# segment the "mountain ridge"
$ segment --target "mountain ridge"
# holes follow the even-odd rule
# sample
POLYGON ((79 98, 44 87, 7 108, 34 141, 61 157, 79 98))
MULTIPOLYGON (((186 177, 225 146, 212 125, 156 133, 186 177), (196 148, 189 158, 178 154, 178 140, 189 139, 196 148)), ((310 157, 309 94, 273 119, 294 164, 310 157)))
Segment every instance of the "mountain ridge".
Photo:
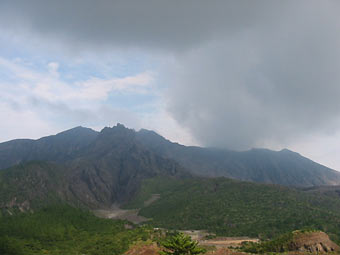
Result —
POLYGON ((106 127, 99 132, 80 126, 60 133, 35 140, 13 140, 0 144, 0 169, 8 168, 17 164, 33 160, 49 161, 63 164, 77 159, 98 156, 113 147, 120 150, 133 141, 138 143, 138 148, 150 152, 163 158, 175 161, 193 174, 208 177, 224 177, 262 183, 271 183, 289 186, 298 186, 302 187, 340 184, 340 173, 302 156, 298 153, 285 149, 278 151, 274 151, 267 149, 257 148, 241 152, 224 149, 187 146, 172 142, 153 131, 142 129, 138 131, 127 128, 123 124, 118 124, 112 128, 106 127))
POLYGON ((35 140, 31 139, 17 139, 5 142, 0 144, 0 169, 4 169, 23 162, 34 160, 41 160, 59 162, 64 162, 76 157, 82 149, 89 145, 96 137, 98 133, 91 129, 78 126, 78 127, 67 130, 54 135, 43 137, 35 140))
MULTIPOLYGON (((0 195, 3 209, 9 204, 18 208, 32 208, 26 204, 34 204, 35 200, 46 201, 50 198, 46 194, 52 194, 54 200, 61 200, 91 208, 108 208, 115 203, 122 203, 130 199, 137 191, 143 179, 158 176, 181 177, 190 176, 178 163, 170 159, 166 159, 144 148, 134 137, 134 131, 119 126, 102 130, 92 142, 84 141, 79 148, 79 153, 71 154, 63 153, 53 161, 48 161, 37 158, 31 161, 21 163, 0 171, 0 195)), ((47 139, 48 140, 55 140, 58 135, 47 139)), ((52 149, 59 148, 58 143, 52 149)), ((72 145, 76 146, 73 140, 72 145)), ((54 156, 55 151, 52 150, 54 156)))
POLYGON ((299 153, 284 149, 280 151, 274 151, 267 149, 251 149, 247 151, 241 151, 241 152, 215 148, 206 148, 194 146, 186 146, 171 142, 153 131, 143 130, 137 132, 138 138, 145 146, 161 155, 175 160, 195 174, 211 177, 220 177, 220 176, 247 181, 252 181, 262 183, 272 183, 289 186, 303 186, 338 185, 340 182, 340 172, 331 169, 300 155, 299 153))

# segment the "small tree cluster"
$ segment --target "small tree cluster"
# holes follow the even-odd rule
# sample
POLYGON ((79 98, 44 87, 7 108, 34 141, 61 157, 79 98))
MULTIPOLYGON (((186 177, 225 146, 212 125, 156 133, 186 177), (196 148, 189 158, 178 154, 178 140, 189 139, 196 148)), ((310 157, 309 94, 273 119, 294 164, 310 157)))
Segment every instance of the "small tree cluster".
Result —
POLYGON ((182 233, 177 233, 173 235, 172 235, 161 242, 163 249, 160 253, 162 255, 193 255, 202 254, 206 252, 206 250, 198 246, 198 242, 191 239, 191 237, 182 233))

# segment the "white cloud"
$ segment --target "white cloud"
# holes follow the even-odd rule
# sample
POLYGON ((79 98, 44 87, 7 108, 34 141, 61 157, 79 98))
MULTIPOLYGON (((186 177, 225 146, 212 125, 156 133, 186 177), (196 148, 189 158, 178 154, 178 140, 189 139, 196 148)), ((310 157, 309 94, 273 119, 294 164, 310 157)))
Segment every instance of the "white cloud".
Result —
MULTIPOLYGON (((118 122, 123 123, 128 127, 137 129, 144 128, 151 129, 173 141, 191 145, 196 143, 188 131, 180 127, 176 122, 165 110, 165 98, 159 98, 161 94, 154 85, 155 73, 147 71, 131 76, 116 78, 107 78, 91 77, 83 81, 63 82, 63 73, 59 72, 60 64, 56 62, 49 62, 46 66, 39 69, 21 59, 10 60, 0 57, 0 67, 8 73, 10 81, 0 80, 0 95, 1 105, 0 118, 7 120, 5 125, 1 126, 0 131, 3 135, 0 139, 2 141, 22 137, 36 138, 79 125, 87 126, 99 130, 105 126, 113 126, 118 122), (118 107, 111 107, 108 98, 111 93, 119 93, 119 95, 147 95, 154 94, 158 100, 154 102, 146 102, 151 105, 152 111, 137 113, 125 108, 123 104, 118 107)), ((134 107, 138 107, 137 103, 134 107)))
POLYGON ((165 102, 164 100, 159 100, 154 104, 153 109, 157 109, 153 112, 144 114, 141 119, 139 128, 143 128, 155 131, 156 132, 172 142, 176 142, 181 144, 193 146, 199 146, 198 141, 191 135, 190 130, 182 127, 169 113, 166 109, 165 102))
POLYGON ((153 73, 148 71, 134 75, 120 78, 112 78, 106 79, 95 77, 91 77, 86 80, 69 83, 66 82, 61 79, 59 70, 59 64, 55 62, 51 62, 47 64, 48 72, 40 71, 16 61, 10 61, 0 57, 0 67, 7 71, 12 81, 12 85, 5 84, 2 80, 2 89, 8 91, 8 86, 20 89, 22 94, 28 97, 32 96, 39 99, 40 98, 52 102, 62 102, 68 104, 80 103, 76 101, 88 100, 91 101, 106 100, 110 93, 131 93, 140 94, 151 93, 153 78, 153 73))
POLYGON ((52 62, 48 63, 48 69, 51 76, 54 77, 58 78, 59 77, 59 73, 58 71, 59 67, 59 63, 55 62, 52 62))
POLYGON ((150 93, 150 90, 153 79, 151 72, 145 72, 136 75, 122 78, 104 79, 93 77, 83 82, 76 82, 75 84, 79 90, 74 94, 69 94, 69 96, 74 97, 79 97, 84 99, 101 100, 106 99, 110 92, 133 93, 141 94, 150 93))
POLYGON ((135 96, 142 95, 148 95, 152 93, 153 85, 153 73, 146 71, 135 75, 116 78, 107 78, 91 77, 82 81, 77 80, 70 82, 63 80, 63 73, 59 71, 60 64, 56 62, 50 62, 44 67, 39 68, 29 64, 21 59, 10 60, 0 57, 0 68, 7 75, 0 80, 0 118, 5 120, 0 129, 2 136, 0 136, 0 141, 21 137, 31 137, 36 138, 42 135, 47 135, 47 131, 59 131, 65 128, 70 128, 75 126, 82 125, 99 129, 105 126, 110 126, 114 125, 118 122, 122 122, 131 127, 135 127, 140 128, 140 116, 130 110, 123 104, 113 107, 108 99, 111 94, 119 93, 119 95, 135 96))
POLYGON ((288 145, 290 149, 294 150, 301 153, 305 156, 312 159, 317 162, 337 170, 340 171, 340 163, 339 159, 340 151, 339 143, 340 139, 340 131, 336 131, 338 132, 333 132, 328 134, 318 135, 307 135, 295 141, 288 145))
POLYGON ((48 135, 53 134, 60 130, 54 126, 41 119, 37 113, 31 110, 27 109, 16 109, 7 104, 3 102, 0 102, 0 118, 2 119, 0 127, 0 141, 4 141, 21 138, 39 138, 48 135))

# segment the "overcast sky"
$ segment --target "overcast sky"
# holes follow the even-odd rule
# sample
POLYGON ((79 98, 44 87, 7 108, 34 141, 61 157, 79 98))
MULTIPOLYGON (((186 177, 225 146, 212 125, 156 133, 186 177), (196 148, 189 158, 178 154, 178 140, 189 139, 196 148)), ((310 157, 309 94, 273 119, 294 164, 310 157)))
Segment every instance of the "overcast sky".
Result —
POLYGON ((288 148, 330 167, 340 170, 340 78, 340 1, 314 0, 209 0, 121 0, 60 0, 56 1, 36 0, 1 0, 0 8, 0 142, 16 138, 37 138, 80 125, 99 130, 106 126, 112 126, 119 122, 136 129, 143 128, 152 129, 171 140, 190 145, 212 146, 238 150, 245 150, 256 147, 264 147, 277 150, 288 148))

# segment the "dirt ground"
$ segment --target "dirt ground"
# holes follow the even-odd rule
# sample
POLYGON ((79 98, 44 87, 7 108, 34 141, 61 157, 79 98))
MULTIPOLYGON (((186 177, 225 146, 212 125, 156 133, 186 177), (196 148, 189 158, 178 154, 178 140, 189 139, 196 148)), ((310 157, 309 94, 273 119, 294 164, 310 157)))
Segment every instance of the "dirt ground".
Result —
POLYGON ((93 213, 98 217, 112 219, 118 219, 127 220, 136 224, 138 224, 150 220, 146 218, 138 215, 139 210, 138 209, 132 210, 127 210, 121 209, 117 206, 115 205, 110 209, 103 210, 105 209, 98 210, 94 210, 93 213))
POLYGON ((197 241, 201 244, 199 245, 208 246, 214 246, 218 248, 239 247, 240 246, 242 242, 246 241, 251 242, 259 242, 259 239, 255 238, 243 237, 219 237, 211 239, 206 239, 206 235, 207 236, 211 234, 206 231, 200 230, 186 230, 181 232, 187 235, 191 236, 192 239, 197 241))
POLYGON ((224 238, 216 238, 208 240, 203 240, 199 241, 200 244, 204 246, 214 246, 217 248, 224 248, 233 247, 233 248, 241 246, 241 243, 246 241, 249 242, 259 242, 259 239, 243 237, 226 237, 224 238))
MULTIPOLYGON (((93 213, 98 217, 112 219, 116 219, 127 220, 135 224, 138 224, 149 220, 150 219, 138 215, 139 211, 139 209, 129 210, 121 209, 118 205, 114 205, 109 209, 105 209, 93 210, 93 213)), ((160 194, 152 194, 150 198, 144 202, 144 206, 147 206, 151 204, 160 198, 160 194)))

